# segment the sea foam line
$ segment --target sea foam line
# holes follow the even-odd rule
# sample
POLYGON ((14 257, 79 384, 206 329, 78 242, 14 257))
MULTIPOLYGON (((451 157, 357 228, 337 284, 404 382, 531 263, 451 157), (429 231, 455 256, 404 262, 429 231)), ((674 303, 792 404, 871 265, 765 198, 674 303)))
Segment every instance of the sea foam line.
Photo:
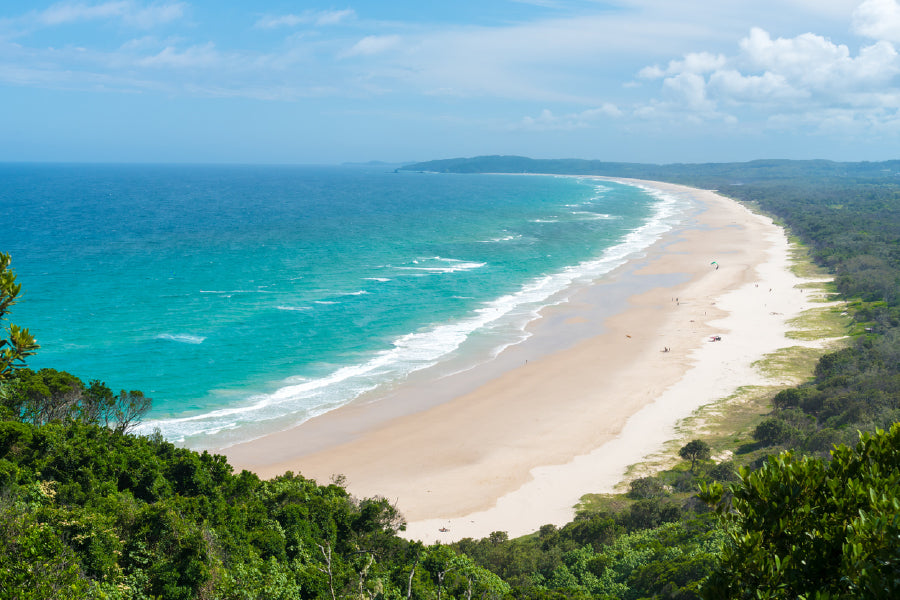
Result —
POLYGON ((156 336, 157 339, 193 344, 201 344, 206 338, 205 336, 201 336, 189 334, 172 334, 164 333, 156 336))
POLYGON ((421 258, 412 261, 414 266, 397 266, 392 268, 405 271, 415 271, 427 273, 452 273, 462 271, 466 271, 481 268, 487 264, 483 262, 466 261, 458 259, 445 258, 437 256, 430 258, 421 258), (437 267, 434 263, 438 263, 437 267))
MULTIPOLYGON (((254 429, 260 436, 275 427, 289 427, 350 402, 361 395, 388 383, 403 380, 411 374, 434 365, 452 355, 477 331, 490 331, 502 326, 506 336, 496 342, 494 354, 527 338, 526 325, 539 316, 540 310, 546 306, 566 301, 566 291, 577 285, 590 282, 611 271, 647 248, 673 227, 681 201, 672 194, 630 183, 658 200, 651 215, 643 225, 625 234, 619 243, 605 250, 600 256, 563 269, 559 272, 529 280, 517 291, 486 303, 465 318, 401 336, 392 341, 390 348, 378 352, 359 363, 340 367, 324 376, 312 379, 294 378, 272 393, 252 396, 245 405, 224 408, 197 415, 148 421, 140 429, 146 433, 158 426, 171 441, 182 442, 195 436, 210 435, 239 427, 259 425, 254 429)), ((464 262, 436 257, 430 260, 464 262)), ((247 440, 246 436, 230 443, 247 440)))

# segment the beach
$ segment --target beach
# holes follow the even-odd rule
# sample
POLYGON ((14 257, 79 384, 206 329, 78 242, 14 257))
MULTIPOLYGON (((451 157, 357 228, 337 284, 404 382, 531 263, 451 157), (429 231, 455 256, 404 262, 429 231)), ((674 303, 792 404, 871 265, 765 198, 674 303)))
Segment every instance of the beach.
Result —
POLYGON ((630 182, 692 199, 693 207, 682 223, 629 263, 573 295, 568 301, 546 308, 531 327, 531 336, 477 368, 437 378, 420 372, 385 397, 365 398, 315 418, 295 428, 222 449, 234 466, 269 478, 289 470, 324 483, 341 474, 350 492, 359 497, 382 496, 397 504, 409 523, 405 536, 429 542, 488 536, 493 530, 521 536, 549 523, 561 525, 571 520, 580 497, 587 493, 612 491, 632 466, 674 438, 676 424, 700 407, 732 394, 740 386, 764 383, 764 377, 751 365, 768 353, 797 343, 785 337, 786 322, 812 306, 809 290, 789 270, 789 246, 784 231, 771 220, 713 192, 657 182, 630 182))

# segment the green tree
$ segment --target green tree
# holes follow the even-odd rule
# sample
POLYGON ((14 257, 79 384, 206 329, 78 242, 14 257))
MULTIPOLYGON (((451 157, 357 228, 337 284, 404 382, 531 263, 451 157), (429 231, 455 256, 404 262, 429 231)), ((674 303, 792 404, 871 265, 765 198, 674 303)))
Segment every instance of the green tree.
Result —
POLYGON ((784 452, 755 471, 741 469, 741 482, 734 487, 731 509, 723 502, 724 490, 720 483, 703 488, 701 496, 706 502, 716 505, 729 537, 718 566, 704 586, 704 596, 708 598, 832 598, 900 598, 900 446, 900 423, 895 423, 890 430, 862 434, 856 447, 837 446, 830 462, 784 452))
POLYGON ((711 448, 707 443, 699 439, 695 439, 684 446, 679 450, 679 456, 684 459, 691 461, 690 471, 694 471, 695 465, 698 460, 709 460, 711 453, 711 448))
MULTIPOLYGON (((0 337, 0 381, 8 379, 15 370, 24 366, 24 359, 34 354, 39 347, 27 329, 22 329, 14 324, 10 324, 5 330, 5 337, 0 337)), ((15 304, 17 296, 21 293, 21 284, 17 284, 15 274, 10 268, 11 259, 9 254, 0 253, 0 323, 4 320, 11 306, 15 304)))
POLYGON ((641 477, 630 482, 630 487, 629 491, 626 495, 630 498, 635 499, 645 499, 662 497, 669 494, 662 481, 657 477, 641 477))
POLYGON ((424 569, 428 572, 437 588, 437 600, 441 599, 445 584, 445 578, 452 572, 460 568, 460 562, 458 556, 450 547, 437 544, 429 547, 423 565, 424 569))
POLYGON ((773 417, 765 420, 756 427, 752 435, 755 440, 767 446, 779 444, 787 443, 799 436, 799 431, 788 423, 782 419, 773 417))
POLYGON ((112 413, 115 423, 114 431, 121 433, 128 433, 143 417, 150 409, 152 405, 152 399, 146 396, 140 391, 135 390, 129 391, 121 390, 119 395, 115 399, 113 406, 112 413))

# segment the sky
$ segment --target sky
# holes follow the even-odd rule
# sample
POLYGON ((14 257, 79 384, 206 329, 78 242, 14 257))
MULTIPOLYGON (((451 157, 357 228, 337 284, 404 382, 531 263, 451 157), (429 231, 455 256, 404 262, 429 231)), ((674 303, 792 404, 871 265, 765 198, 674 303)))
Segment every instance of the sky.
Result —
POLYGON ((178 0, 4 0, 0 5, 0 161, 329 164, 372 161, 402 162, 492 154, 654 163, 743 161, 761 158, 884 160, 900 158, 900 7, 897 0, 455 0, 449 3, 402 0, 292 1, 178 0))

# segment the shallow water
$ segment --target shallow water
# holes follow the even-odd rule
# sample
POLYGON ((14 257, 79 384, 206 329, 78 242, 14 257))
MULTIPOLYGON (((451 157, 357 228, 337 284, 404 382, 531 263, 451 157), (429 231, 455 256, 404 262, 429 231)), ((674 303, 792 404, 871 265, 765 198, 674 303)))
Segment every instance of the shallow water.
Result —
POLYGON ((13 255, 13 266, 26 293, 11 315, 13 321, 32 330, 42 347, 29 366, 65 369, 86 380, 101 379, 113 388, 141 389, 155 401, 145 429, 159 427, 170 440, 200 446, 210 433, 229 443, 287 427, 348 402, 367 391, 393 386, 417 371, 441 361, 475 362, 527 337, 525 326, 543 306, 563 301, 574 287, 595 279, 643 250, 679 217, 679 200, 630 186, 588 179, 525 175, 444 175, 388 172, 370 168, 174 166, 0 165, 0 205, 10 217, 0 249, 13 255))

